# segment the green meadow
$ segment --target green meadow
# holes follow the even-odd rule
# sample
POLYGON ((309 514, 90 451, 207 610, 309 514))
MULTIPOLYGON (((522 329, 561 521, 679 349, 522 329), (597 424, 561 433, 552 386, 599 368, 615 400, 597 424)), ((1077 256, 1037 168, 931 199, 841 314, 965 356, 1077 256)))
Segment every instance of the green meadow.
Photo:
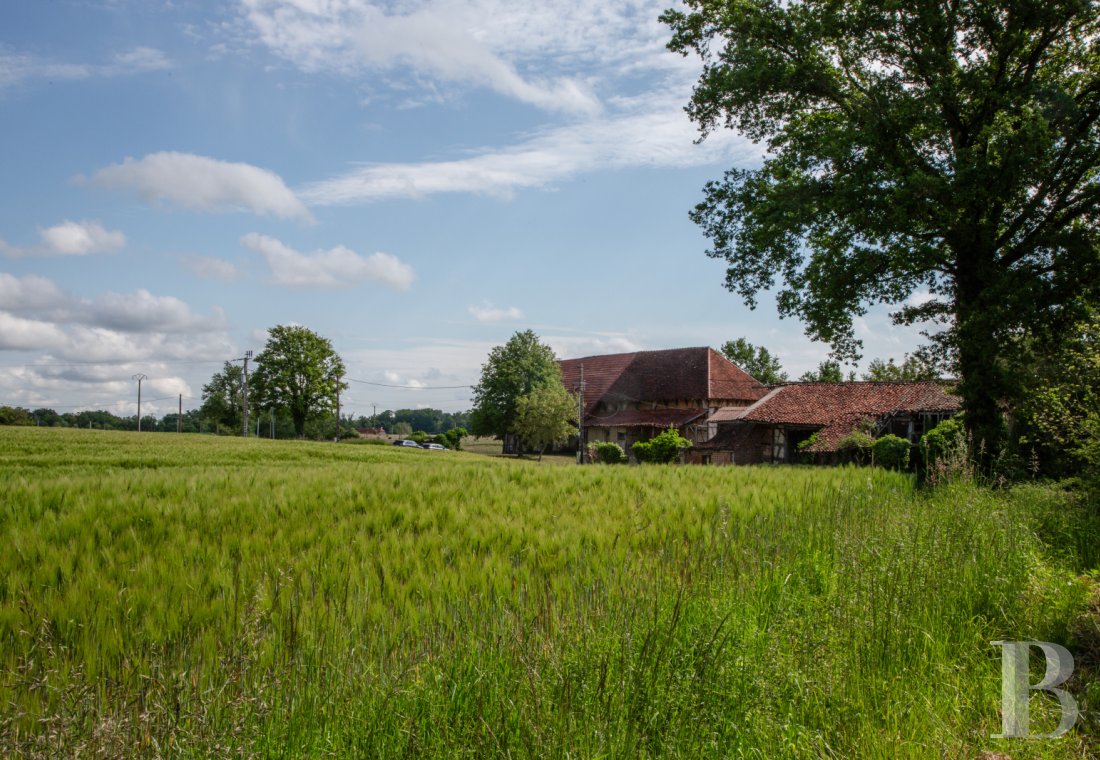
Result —
MULTIPOLYGON (((1054 486, 992 490, 962 482, 919 491, 907 475, 861 468, 569 467, 459 453, 403 450, 392 447, 30 428, 0 430, 0 755, 19 757, 596 757, 1085 758, 1100 752, 1100 594, 1100 517, 1054 486), (1034 639, 1064 643, 1080 661, 1069 688, 1086 714, 1062 740, 1000 740, 1000 652, 990 641, 1034 639)), ((1057 723, 1057 701, 1038 694, 1031 701, 1033 731, 1051 731, 1057 723)))

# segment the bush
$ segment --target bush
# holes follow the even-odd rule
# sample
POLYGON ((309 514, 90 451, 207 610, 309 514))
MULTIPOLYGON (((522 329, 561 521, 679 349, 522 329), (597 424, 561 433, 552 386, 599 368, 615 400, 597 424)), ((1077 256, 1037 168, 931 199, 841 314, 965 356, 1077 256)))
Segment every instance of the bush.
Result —
POLYGON ((593 460, 605 464, 614 464, 625 463, 628 458, 621 446, 614 442, 607 441, 594 444, 593 448, 593 460))
POLYGON ((955 416, 942 422, 922 436, 919 446, 921 458, 919 473, 922 480, 930 480, 934 482, 953 478, 958 475, 964 475, 969 472, 969 466, 965 426, 961 416, 955 416))
POLYGON ((856 430, 844 437, 838 444, 838 451, 843 461, 863 464, 869 461, 875 441, 868 433, 856 430))
POLYGON ((688 448, 693 444, 682 436, 671 425, 668 429, 646 442, 635 443, 632 447, 632 451, 637 461, 663 464, 673 462, 684 449, 688 448))
POLYGON ((874 441, 872 448, 873 459, 876 464, 890 470, 904 470, 908 468, 910 457, 910 444, 906 439, 891 434, 882 437, 874 441))
POLYGON ((462 427, 457 427, 449 430, 441 435, 447 440, 443 443, 453 450, 461 450, 461 440, 469 435, 467 430, 462 427))

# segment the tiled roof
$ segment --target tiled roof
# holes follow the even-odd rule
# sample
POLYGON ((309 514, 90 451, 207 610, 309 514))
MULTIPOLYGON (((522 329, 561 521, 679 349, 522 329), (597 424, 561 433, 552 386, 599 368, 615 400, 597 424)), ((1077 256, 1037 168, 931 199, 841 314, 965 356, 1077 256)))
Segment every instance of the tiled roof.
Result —
POLYGON ((713 422, 717 423, 724 422, 729 422, 741 419, 747 411, 749 407, 740 406, 742 407, 723 407, 719 408, 708 418, 708 422, 713 422))
POLYGON ((947 392, 942 385, 933 381, 916 382, 865 382, 792 384, 778 387, 748 409, 740 419, 750 422, 820 427, 817 444, 810 451, 833 451, 841 439, 857 427, 864 418, 876 419, 886 414, 909 413, 955 413, 961 409, 961 399, 947 392))
POLYGON ((708 440, 694 445, 694 450, 709 451, 730 451, 738 448, 745 443, 750 441, 756 426, 752 424, 739 424, 737 425, 722 425, 718 427, 718 432, 708 440))
POLYGON ((767 388, 711 348, 698 347, 595 356, 560 361, 563 383, 568 390, 574 391, 579 387, 581 366, 584 367, 586 411, 590 413, 599 402, 668 402, 678 400, 698 400, 715 399, 750 402, 765 396, 767 388))
POLYGON ((631 409, 618 411, 603 415, 594 415, 586 418, 586 425, 602 427, 657 427, 666 428, 672 426, 679 428, 706 414, 706 409, 661 409, 653 410, 631 409))

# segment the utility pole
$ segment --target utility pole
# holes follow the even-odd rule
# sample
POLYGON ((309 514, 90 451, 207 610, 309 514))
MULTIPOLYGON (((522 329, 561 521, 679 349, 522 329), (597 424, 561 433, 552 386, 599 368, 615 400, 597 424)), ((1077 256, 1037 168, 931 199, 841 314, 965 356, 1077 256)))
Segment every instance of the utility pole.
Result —
POLYGON ((179 403, 177 421, 177 433, 182 433, 182 392, 179 395, 179 403))
POLYGON ((377 420, 377 403, 371 401, 372 411, 372 427, 376 428, 378 427, 377 420))
POLYGON ((270 429, 271 439, 274 440, 275 438, 275 418, 274 411, 273 407, 270 411, 270 429))
POLYGON ((143 380, 148 379, 147 375, 140 373, 132 375, 132 379, 137 381, 138 385, 137 408, 137 428, 138 432, 141 432, 141 385, 143 380))
POLYGON ((583 422, 585 405, 584 402, 585 382, 584 377, 584 367, 581 363, 580 370, 580 378, 578 398, 578 464, 584 464, 585 451, 584 430, 584 426, 583 422))
POLYGON ((247 438, 249 434, 249 418, 248 395, 248 361, 252 358, 253 354, 252 350, 247 350, 243 359, 243 391, 242 398, 243 420, 243 436, 247 438))
POLYGON ((334 440, 335 442, 339 442, 340 438, 340 382, 342 381, 342 377, 338 379, 336 389, 336 434, 334 440))

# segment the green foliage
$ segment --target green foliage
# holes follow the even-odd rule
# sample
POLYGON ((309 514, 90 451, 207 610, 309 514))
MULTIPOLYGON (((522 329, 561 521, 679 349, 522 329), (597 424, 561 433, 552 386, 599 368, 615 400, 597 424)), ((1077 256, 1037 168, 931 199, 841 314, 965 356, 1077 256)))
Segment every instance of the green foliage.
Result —
POLYGON ((1021 449, 1029 449, 1041 460, 1038 464, 1046 473, 1061 476, 1074 474, 1082 476, 1100 489, 1100 446, 1097 434, 1100 430, 1100 309, 1093 309, 1088 317, 1065 332, 1053 346, 1036 347, 1030 365, 1031 375, 1025 382, 1028 393, 1018 408, 1018 444, 1021 449))
POLYGON ((577 398, 566 390, 559 379, 551 379, 543 384, 535 386, 530 393, 518 398, 516 404, 516 417, 513 427, 514 431, 525 444, 538 450, 540 461, 543 452, 548 446, 563 442, 575 431, 575 424, 570 421, 575 420, 577 411, 577 398))
POLYGON ((800 382, 839 383, 844 381, 844 376, 839 362, 831 360, 827 360, 820 363, 816 371, 808 371, 799 377, 800 382))
POLYGON ((410 423, 402 421, 394 424, 390 430, 391 433, 398 436, 409 436, 414 431, 410 423))
POLYGON ((677 460, 683 451, 691 447, 692 443, 681 435, 674 427, 670 427, 646 442, 638 442, 632 445, 631 450, 636 460, 641 463, 667 464, 677 460))
POLYGON ((15 426, 31 426, 35 425, 35 421, 28 409, 20 407, 0 406, 0 425, 15 426))
POLYGON ((447 412, 432 408, 385 410, 372 417, 360 416, 355 423, 359 427, 372 427, 381 426, 392 433, 396 424, 402 422, 408 423, 411 429, 424 431, 430 433, 443 433, 453 428, 467 428, 469 424, 469 412, 447 412))
POLYGON ((778 384, 787 381, 788 377, 777 358, 772 355, 764 346, 755 346, 742 337, 723 344, 720 350, 725 357, 762 383, 767 384, 778 384))
POLYGON ((226 361, 222 370, 214 374, 209 382, 202 387, 203 404, 200 410, 203 417, 215 426, 215 430, 220 434, 242 435, 243 395, 243 366, 226 361))
POLYGON ((304 436, 307 418, 335 412, 336 394, 349 386, 341 380, 345 372, 343 360, 335 352, 329 340, 304 327, 279 325, 270 329, 265 349, 255 358, 258 367, 250 378, 250 395, 257 409, 284 409, 290 413, 297 436, 304 436))
POLYGON ((968 473, 969 465, 967 433, 961 416, 957 416, 941 422, 922 436, 919 443, 919 448, 921 459, 919 471, 922 479, 932 482, 951 480, 968 473))
POLYGON ((735 169, 706 187, 706 197, 691 214, 713 245, 707 254, 727 262, 726 284, 751 305, 779 279, 779 314, 803 319, 810 337, 830 343, 840 357, 855 358, 861 349, 852 321, 875 304, 904 304, 895 315, 903 325, 935 320, 947 326, 932 344, 954 362, 974 444, 991 455, 1002 441, 1001 402, 1018 400, 1012 339, 1062 325, 1080 297, 1096 304, 1099 289, 1100 199, 1095 182, 1100 161, 1100 59, 1094 46, 1100 32, 1098 4, 1087 0, 1023 4, 1001 0, 943 3, 687 0, 683 9, 667 10, 661 19, 671 27, 670 50, 702 59, 702 71, 687 110, 704 135, 728 127, 761 144, 766 156, 759 168, 735 169))
POLYGON ((893 358, 886 361, 877 358, 872 360, 862 378, 867 381, 896 382, 934 380, 938 379, 938 372, 935 366, 919 355, 906 355, 901 364, 897 364, 893 358))
POLYGON ((462 446, 461 443, 462 439, 469 436, 468 431, 463 427, 456 427, 448 430, 440 436, 445 440, 445 445, 454 450, 461 450, 462 446))
POLYGON ((620 464, 628 462, 628 458, 622 447, 617 443, 609 441, 601 441, 591 445, 593 452, 593 460, 602 464, 620 464))
MULTIPOLYGON (((469 455, 411 456, 392 447, 6 427, 0 430, 0 474, 5 486, 0 532, 9 551, 0 552, 0 755, 7 757, 394 757, 917 757, 1001 755, 997 650, 986 643, 1006 635, 1081 647, 1090 628, 1087 569, 1097 567, 1096 515, 1054 487, 992 491, 965 485, 921 493, 907 476, 875 468, 538 467, 529 462, 469 455)), ((1063 740, 1020 743, 1023 757, 1067 760, 1097 756, 1096 721, 1083 721, 1063 740)), ((1053 730, 1053 711, 1032 701, 1033 730, 1053 730)), ((1072 690, 1083 699, 1092 675, 1083 669, 1072 690)))
POLYGON ((867 463, 870 459, 874 444, 874 437, 862 430, 855 430, 843 438, 838 444, 838 452, 843 461, 859 464, 867 463))
POLYGON ((474 407, 471 412, 471 432, 476 436, 499 436, 519 432, 515 429, 518 399, 529 394, 537 387, 561 382, 560 369, 551 348, 541 342, 532 330, 514 333, 505 345, 493 347, 482 369, 481 379, 473 392, 474 407))
POLYGON ((892 470, 905 470, 909 467, 910 453, 910 443, 905 439, 895 435, 889 434, 875 440, 872 446, 873 461, 879 466, 892 470))

